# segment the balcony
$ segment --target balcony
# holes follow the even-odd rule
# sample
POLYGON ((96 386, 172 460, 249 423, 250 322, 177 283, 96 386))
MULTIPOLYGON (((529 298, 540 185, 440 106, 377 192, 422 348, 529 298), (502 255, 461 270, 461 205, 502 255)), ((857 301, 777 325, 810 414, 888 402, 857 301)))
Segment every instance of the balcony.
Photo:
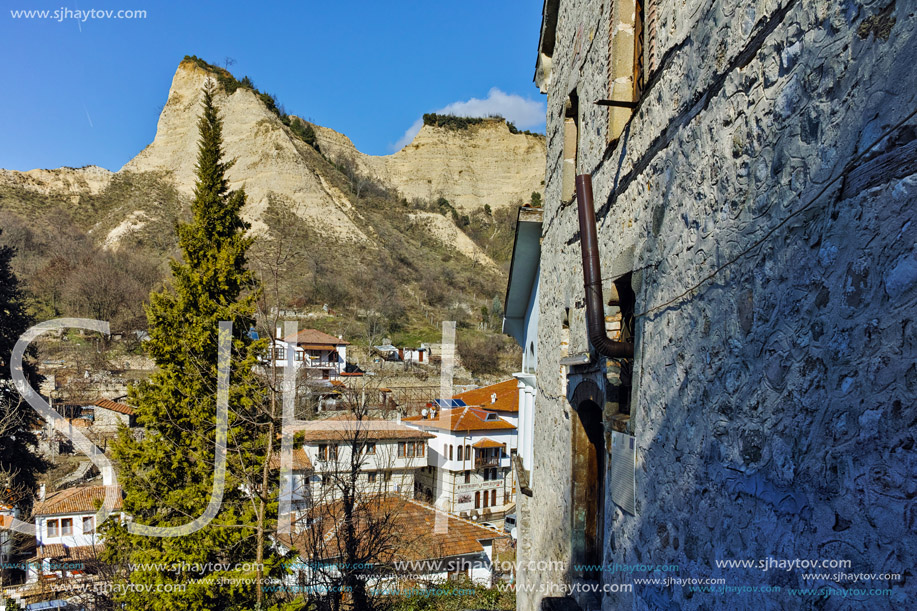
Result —
POLYGON ((475 468, 500 467, 500 456, 475 456, 475 468))
POLYGON ((300 364, 303 364, 307 367, 321 369, 339 369, 340 365, 340 362, 336 361, 304 360, 306 361, 296 361, 300 364))

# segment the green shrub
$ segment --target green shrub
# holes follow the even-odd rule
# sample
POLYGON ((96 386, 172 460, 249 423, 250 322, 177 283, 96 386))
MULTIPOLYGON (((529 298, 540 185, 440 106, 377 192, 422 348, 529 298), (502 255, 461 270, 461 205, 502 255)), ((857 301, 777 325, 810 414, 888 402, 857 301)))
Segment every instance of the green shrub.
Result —
POLYGON ((274 114, 298 137, 317 151, 321 152, 315 137, 313 128, 300 120, 293 120, 294 118, 287 114, 282 104, 278 102, 276 95, 260 91, 247 75, 241 81, 237 80, 228 70, 211 64, 193 55, 186 55, 184 59, 193 62, 202 68, 214 74, 218 83, 229 96, 240 88, 248 89, 254 92, 270 111, 274 114), (294 126, 300 122, 304 124, 298 127, 294 126))
POLYGON ((484 118, 466 117, 461 117, 450 115, 443 115, 432 113, 423 114, 423 121, 425 125, 444 128, 456 131, 465 130, 475 125, 478 125, 488 120, 484 118))

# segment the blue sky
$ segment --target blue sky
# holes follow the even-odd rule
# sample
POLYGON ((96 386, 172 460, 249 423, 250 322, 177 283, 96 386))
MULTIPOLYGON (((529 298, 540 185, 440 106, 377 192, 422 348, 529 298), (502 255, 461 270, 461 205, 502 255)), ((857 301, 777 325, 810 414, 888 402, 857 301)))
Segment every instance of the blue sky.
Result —
POLYGON ((521 128, 543 131, 545 101, 532 82, 540 22, 541 2, 512 0, 444 2, 281 2, 266 4, 204 0, 178 3, 143 0, 7 0, 0 14, 0 64, 3 86, 0 105, 0 168, 22 170, 96 164, 116 171, 153 139, 158 115, 166 99, 174 69, 187 53, 221 65, 227 56, 236 62, 228 67, 239 78, 247 74, 259 89, 275 94, 286 110, 347 134, 363 153, 389 154, 410 137, 422 113, 443 110, 464 114, 503 113, 521 128), (146 10, 144 19, 77 18, 75 11, 102 10, 146 10), (14 19, 11 10, 62 10, 62 19, 14 19))

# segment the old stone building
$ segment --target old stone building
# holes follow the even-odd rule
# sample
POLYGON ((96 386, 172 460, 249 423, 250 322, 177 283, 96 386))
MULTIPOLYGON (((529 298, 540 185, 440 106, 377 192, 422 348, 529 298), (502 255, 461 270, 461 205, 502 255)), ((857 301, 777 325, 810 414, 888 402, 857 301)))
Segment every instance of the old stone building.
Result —
MULTIPOLYGON (((917 461, 913 458, 917 396, 917 246, 917 81, 914 1, 858 0, 545 0, 535 79, 547 98, 547 163, 537 303, 537 390, 529 496, 520 495, 518 608, 645 609, 809 608, 816 599, 793 588, 853 588, 844 578, 812 578, 795 569, 724 568, 723 560, 819 560, 852 573, 906 574, 915 563, 917 461), (665 579, 700 580, 694 584, 757 588, 716 594, 665 579), (596 227, 596 259, 584 258, 584 245, 596 227), (597 280, 584 292, 584 266, 596 271, 597 280), (676 566, 677 572, 661 573, 649 565, 676 566), (584 591, 598 582, 605 593, 584 591), (655 585, 635 581, 659 577, 655 585)), ((900 576, 858 585, 882 594, 825 594, 819 604, 829 610, 852 598, 873 608, 905 608, 914 588, 900 576)))

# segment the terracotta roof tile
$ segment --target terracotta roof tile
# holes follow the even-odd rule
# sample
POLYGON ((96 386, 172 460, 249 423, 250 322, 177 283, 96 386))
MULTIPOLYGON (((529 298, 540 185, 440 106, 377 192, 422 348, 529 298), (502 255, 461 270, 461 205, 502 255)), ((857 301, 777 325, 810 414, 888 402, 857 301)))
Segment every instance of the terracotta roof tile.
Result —
POLYGON ((462 399, 468 406, 479 407, 493 411, 510 412, 518 412, 518 382, 514 379, 476 389, 471 390, 455 395, 452 399, 462 399))
POLYGON ((477 448, 501 448, 506 444, 485 437, 480 440, 472 445, 472 447, 477 448))
MULTIPOLYGON (((292 470, 305 471, 312 470, 313 466, 305 450, 301 448, 294 448, 292 452, 292 470)), ((273 469, 279 469, 281 465, 281 458, 279 453, 278 453, 271 457, 270 466, 273 469)))
POLYGON ((332 346, 349 345, 349 342, 314 329, 301 329, 295 337, 291 336, 284 339, 284 341, 293 342, 297 344, 332 345, 332 346))
POLYGON ((394 421, 370 418, 358 420, 350 414, 340 414, 329 418, 321 420, 311 421, 305 425, 301 433, 306 442, 329 441, 339 441, 353 439, 358 435, 363 439, 372 440, 401 439, 431 439, 433 435, 394 421))
POLYGON ((425 418, 420 415, 402 419, 404 423, 421 427, 455 431, 506 430, 515 430, 516 427, 496 414, 480 408, 466 407, 462 408, 446 409, 439 411, 434 418, 425 418))
MULTIPOLYGON (((385 547, 380 547, 378 538, 366 537, 374 548, 370 553, 375 556, 378 562, 434 560, 483 552, 482 541, 504 538, 504 534, 439 510, 429 505, 395 495, 381 495, 368 499, 357 511, 358 530, 362 524, 370 525, 391 522, 390 526, 385 528, 385 547), (445 532, 435 533, 437 514, 441 516, 440 520, 449 523, 445 532)), ((285 544, 292 544, 303 558, 333 559, 341 556, 340 546, 342 542, 337 537, 336 525, 340 523, 335 517, 340 511, 340 502, 321 505, 313 509, 312 516, 321 518, 313 528, 320 528, 325 549, 315 550, 315 557, 310 548, 318 538, 305 533, 281 540, 285 544)))
POLYGON ((34 515, 53 515, 77 513, 89 513, 96 512, 105 498, 107 489, 112 489, 116 497, 115 510, 120 510, 122 506, 122 492, 119 486, 89 486, 87 487, 77 487, 65 489, 51 494, 43 501, 36 503, 34 510, 34 515))
POLYGON ((78 546, 71 547, 61 544, 52 544, 39 546, 36 550, 37 555, 27 560, 31 562, 44 559, 71 560, 88 560, 97 559, 104 549, 104 543, 100 543, 96 545, 78 546))
POLYGON ((106 409, 126 415, 134 415, 134 410, 128 405, 106 399, 100 399, 94 403, 94 406, 101 408, 106 409))

